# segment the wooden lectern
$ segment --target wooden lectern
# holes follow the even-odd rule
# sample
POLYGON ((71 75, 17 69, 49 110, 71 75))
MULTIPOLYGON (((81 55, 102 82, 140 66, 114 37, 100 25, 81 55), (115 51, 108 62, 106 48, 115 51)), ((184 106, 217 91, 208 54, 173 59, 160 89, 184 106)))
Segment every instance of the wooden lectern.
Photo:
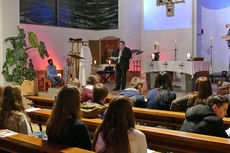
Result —
POLYGON ((221 39, 226 40, 230 40, 230 36, 222 36, 221 39))
POLYGON ((82 57, 80 57, 80 43, 83 47, 84 43, 87 43, 87 41, 71 41, 72 45, 72 47, 71 54, 67 54, 71 57, 71 64, 72 62, 72 58, 73 60, 73 68, 71 68, 72 63, 71 65, 70 63, 70 67, 69 72, 70 72, 68 78, 69 76, 69 81, 70 79, 71 69, 73 69, 72 81, 75 78, 79 79, 79 63, 80 59, 85 59, 82 57), (77 50, 78 51, 74 52, 74 44, 76 44, 77 50))
POLYGON ((80 55, 74 54, 68 54, 70 57, 74 59, 73 62, 73 69, 72 80, 76 78, 79 79, 79 61, 80 59, 84 59, 85 58, 78 56, 80 55))

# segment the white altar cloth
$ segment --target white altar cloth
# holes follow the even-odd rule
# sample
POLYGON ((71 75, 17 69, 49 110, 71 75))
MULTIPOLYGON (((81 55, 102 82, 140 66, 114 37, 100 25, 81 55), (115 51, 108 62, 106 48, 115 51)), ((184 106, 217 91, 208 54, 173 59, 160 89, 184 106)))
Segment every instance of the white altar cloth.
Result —
POLYGON ((193 77, 196 72, 205 71, 211 72, 211 65, 209 61, 148 61, 150 62, 145 62, 144 65, 143 69, 143 73, 153 72, 166 71, 178 72, 188 74, 192 76, 193 77))

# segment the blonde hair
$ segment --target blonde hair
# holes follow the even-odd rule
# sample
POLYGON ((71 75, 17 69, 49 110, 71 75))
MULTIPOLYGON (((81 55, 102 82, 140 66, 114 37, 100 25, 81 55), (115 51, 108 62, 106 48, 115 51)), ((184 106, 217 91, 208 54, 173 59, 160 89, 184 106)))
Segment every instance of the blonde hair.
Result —
POLYGON ((137 89, 139 85, 143 85, 144 82, 145 81, 138 77, 133 77, 131 81, 130 82, 130 86, 136 88, 137 89))

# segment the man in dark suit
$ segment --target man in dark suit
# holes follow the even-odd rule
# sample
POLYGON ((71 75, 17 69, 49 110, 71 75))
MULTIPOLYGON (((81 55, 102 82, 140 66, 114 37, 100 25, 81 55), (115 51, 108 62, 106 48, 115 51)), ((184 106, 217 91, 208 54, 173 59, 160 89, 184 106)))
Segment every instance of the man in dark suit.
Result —
POLYGON ((125 42, 124 41, 120 41, 120 49, 117 50, 112 53, 112 56, 117 57, 118 57, 116 67, 116 88, 115 86, 114 91, 116 90, 120 90, 120 85, 121 87, 121 89, 124 90, 126 85, 126 74, 129 68, 129 61, 132 56, 131 50, 125 46, 125 42))

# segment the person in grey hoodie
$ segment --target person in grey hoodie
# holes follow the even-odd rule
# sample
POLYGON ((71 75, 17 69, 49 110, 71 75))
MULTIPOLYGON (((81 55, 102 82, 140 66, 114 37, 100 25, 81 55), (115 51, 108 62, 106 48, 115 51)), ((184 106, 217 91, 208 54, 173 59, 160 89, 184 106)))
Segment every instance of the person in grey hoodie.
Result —
POLYGON ((130 87, 125 89, 120 92, 120 95, 126 95, 131 101, 132 106, 136 107, 145 108, 146 108, 147 104, 145 101, 144 97, 141 95, 143 86, 144 79, 143 81, 141 78, 137 77, 133 77, 131 81, 130 82, 130 87))

